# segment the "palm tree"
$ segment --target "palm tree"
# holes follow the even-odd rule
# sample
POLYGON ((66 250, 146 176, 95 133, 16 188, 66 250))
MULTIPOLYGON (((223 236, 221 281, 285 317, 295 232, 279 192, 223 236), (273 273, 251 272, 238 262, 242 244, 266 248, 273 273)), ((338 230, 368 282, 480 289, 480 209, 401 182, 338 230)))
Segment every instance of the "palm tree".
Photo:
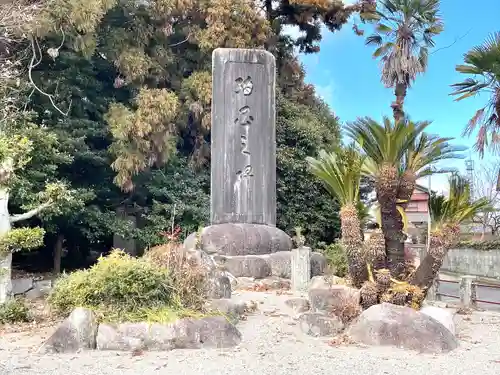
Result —
POLYGON ((310 157, 306 159, 310 167, 311 172, 320 180, 332 196, 337 198, 341 206, 340 212, 342 239, 342 243, 345 249, 348 260, 349 270, 349 274, 354 284, 359 287, 366 278, 366 268, 361 258, 361 254, 363 243, 361 229, 360 216, 358 212, 359 205, 359 190, 362 166, 365 159, 353 145, 343 149, 335 148, 333 152, 320 151, 318 159, 310 157))
POLYGON ((447 252, 459 239, 460 231, 460 224, 471 219, 479 213, 490 207, 490 201, 486 198, 481 198, 474 201, 471 196, 469 183, 464 177, 454 174, 449 179, 450 190, 448 198, 441 195, 430 195, 429 207, 432 225, 429 251, 428 252, 412 277, 411 284, 415 285, 422 289, 426 293, 437 275, 447 252))
POLYGON ((405 265, 404 258, 404 207, 412 195, 417 179, 432 173, 446 172, 448 170, 433 170, 429 167, 438 161, 458 157, 457 152, 460 148, 449 145, 450 138, 442 138, 430 135, 424 132, 431 122, 413 122, 407 119, 397 122, 391 121, 388 117, 384 117, 382 125, 371 118, 361 118, 346 127, 347 133, 352 139, 357 140, 367 157, 363 172, 374 177, 376 181, 375 188, 380 209, 381 225, 385 238, 388 266, 393 276, 398 277, 404 270, 405 265))
POLYGON ((489 37, 483 45, 477 46, 468 52, 464 57, 465 65, 457 65, 456 70, 461 73, 471 75, 475 78, 468 78, 464 81, 452 85, 454 91, 451 95, 459 96, 454 100, 459 101, 476 95, 482 93, 489 95, 489 99, 486 105, 478 110, 470 120, 464 132, 464 135, 469 135, 479 127, 476 144, 476 148, 483 156, 485 147, 490 143, 498 150, 499 143, 500 117, 500 31, 489 37))
MULTIPOLYGON (((455 168, 444 168, 436 169, 430 168, 436 163, 444 160, 457 159, 465 157, 458 152, 466 150, 466 147, 457 146, 450 143, 454 138, 442 138, 437 135, 432 135, 422 131, 415 139, 406 151, 400 167, 401 178, 398 190, 398 198, 404 207, 409 200, 414 190, 418 179, 434 174, 454 172, 455 168)), ((415 124, 411 122, 406 122, 410 132, 415 132, 415 124)), ((430 121, 422 123, 430 125, 430 121)))
POLYGON ((443 24, 439 14, 440 0, 382 0, 377 11, 378 18, 375 28, 376 32, 366 39, 366 44, 378 46, 373 54, 374 58, 381 58, 382 74, 381 79, 385 86, 395 89, 396 100, 391 104, 395 121, 401 121, 404 117, 403 108, 407 90, 415 79, 417 75, 426 71, 429 49, 434 46, 433 37, 439 34, 443 29, 443 24))

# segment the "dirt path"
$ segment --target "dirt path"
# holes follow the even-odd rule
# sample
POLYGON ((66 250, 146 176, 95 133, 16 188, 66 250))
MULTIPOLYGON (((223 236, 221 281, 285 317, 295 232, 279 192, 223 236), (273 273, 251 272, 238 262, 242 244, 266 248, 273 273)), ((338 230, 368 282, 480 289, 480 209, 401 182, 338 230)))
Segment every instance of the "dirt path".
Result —
POLYGON ((101 352, 97 351, 60 355, 39 355, 35 353, 37 347, 52 330, 45 329, 32 335, 28 333, 0 337, 0 375, 91 375, 184 374, 188 375, 223 374, 239 375, 342 374, 398 375, 402 373, 427 375, 432 374, 462 375, 474 372, 483 375, 500 373, 500 314, 490 313, 474 313, 471 317, 457 315, 456 320, 461 347, 446 355, 422 355, 392 348, 371 348, 355 346, 331 347, 326 338, 314 338, 303 334, 294 318, 295 313, 284 304, 289 295, 278 295, 274 293, 242 292, 233 296, 234 299, 254 300, 259 302, 259 311, 238 325, 243 335, 243 341, 238 347, 224 350, 178 350, 170 352, 151 352, 136 356, 129 353, 101 352))

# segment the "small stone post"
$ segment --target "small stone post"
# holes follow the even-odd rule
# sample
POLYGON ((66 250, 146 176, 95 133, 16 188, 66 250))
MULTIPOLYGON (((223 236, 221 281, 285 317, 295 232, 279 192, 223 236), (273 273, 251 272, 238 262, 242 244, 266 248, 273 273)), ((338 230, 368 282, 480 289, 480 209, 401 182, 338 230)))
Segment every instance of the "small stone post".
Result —
POLYGON ((460 299, 461 305, 464 307, 470 307, 474 308, 476 305, 476 287, 474 283, 478 277, 474 276, 467 275, 461 277, 460 284, 459 283, 460 299))
POLYGON ((439 281, 440 280, 436 279, 435 280, 429 289, 427 293, 426 300, 429 301, 437 301, 439 300, 439 296, 438 292, 439 288, 439 281))
POLYGON ((292 290, 298 292, 302 292, 307 291, 310 280, 311 272, 311 248, 303 246, 297 248, 292 250, 291 255, 291 282, 292 290))

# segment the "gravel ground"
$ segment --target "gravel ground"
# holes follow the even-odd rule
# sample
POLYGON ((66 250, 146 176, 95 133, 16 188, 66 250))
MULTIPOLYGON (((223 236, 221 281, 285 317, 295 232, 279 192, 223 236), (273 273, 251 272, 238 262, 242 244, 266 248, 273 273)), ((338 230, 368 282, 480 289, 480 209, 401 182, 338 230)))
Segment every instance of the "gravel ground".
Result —
POLYGON ((293 318, 294 313, 283 304, 291 296, 269 293, 243 292, 234 299, 250 299, 261 302, 258 312, 239 324, 244 339, 240 347, 223 350, 180 350, 169 352, 151 352, 136 356, 131 353, 97 352, 84 352, 76 354, 54 355, 39 355, 35 353, 40 342, 51 330, 34 334, 3 335, 0 339, 0 375, 126 375, 175 374, 198 375, 233 374, 237 375, 342 374, 398 375, 403 374, 445 374, 449 375, 475 373, 484 375, 500 373, 500 313, 475 312, 472 316, 455 315, 461 347, 446 355, 424 355, 392 348, 371 348, 355 346, 332 347, 325 338, 312 338, 301 333, 293 318))

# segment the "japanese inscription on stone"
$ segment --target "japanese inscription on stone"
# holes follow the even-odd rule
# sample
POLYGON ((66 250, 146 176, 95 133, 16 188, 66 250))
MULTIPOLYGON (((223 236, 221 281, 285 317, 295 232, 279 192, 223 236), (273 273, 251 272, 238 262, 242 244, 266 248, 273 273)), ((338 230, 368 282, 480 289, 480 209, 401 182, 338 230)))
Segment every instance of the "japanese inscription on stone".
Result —
POLYGON ((232 222, 275 225, 276 206, 275 87, 275 64, 274 57, 266 51, 260 50, 228 49, 216 49, 213 55, 212 143, 211 212, 212 224, 232 222))

